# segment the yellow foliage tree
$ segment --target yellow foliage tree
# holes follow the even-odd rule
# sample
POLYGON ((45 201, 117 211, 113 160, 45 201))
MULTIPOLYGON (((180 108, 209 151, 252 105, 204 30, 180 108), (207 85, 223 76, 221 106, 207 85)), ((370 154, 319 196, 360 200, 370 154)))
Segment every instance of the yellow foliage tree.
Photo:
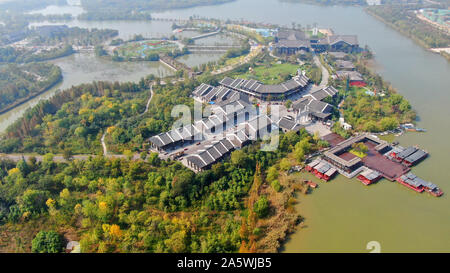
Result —
POLYGON ((106 234, 110 232, 110 225, 108 224, 103 224, 102 227, 103 232, 106 234))
POLYGON ((108 208, 108 204, 106 202, 102 201, 103 202, 99 202, 99 209, 102 210, 106 210, 108 208))
POLYGON ((118 225, 114 224, 112 226, 111 224, 110 231, 110 235, 115 238, 118 238, 122 236, 122 231, 118 225))
POLYGON ((12 170, 11 168, 8 172, 8 175, 11 175, 9 176, 20 173, 20 170, 17 168, 13 168, 12 170))
POLYGON ((53 208, 56 202, 54 202, 56 201, 50 198, 46 201, 46 203, 47 207, 52 208, 53 208))
POLYGON ((82 208, 81 204, 76 204, 74 208, 75 214, 77 214, 77 215, 81 214, 82 210, 82 208))
POLYGON ((70 191, 66 188, 64 189, 60 192, 60 198, 67 199, 70 197, 70 191))
POLYGON ((248 253, 249 251, 248 249, 245 241, 242 241, 241 245, 239 249, 239 253, 248 253))

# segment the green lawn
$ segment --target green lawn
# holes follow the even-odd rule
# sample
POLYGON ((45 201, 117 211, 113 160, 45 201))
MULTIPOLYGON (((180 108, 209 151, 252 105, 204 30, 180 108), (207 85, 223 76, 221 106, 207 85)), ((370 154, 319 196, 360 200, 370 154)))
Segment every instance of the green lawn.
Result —
POLYGON ((121 46, 116 50, 118 50, 119 56, 127 58, 144 58, 149 55, 155 53, 157 54, 170 52, 179 47, 176 44, 165 41, 159 41, 147 40, 149 41, 144 41, 127 43, 121 46))
POLYGON ((349 151, 351 153, 360 158, 365 158, 363 157, 367 156, 367 154, 359 151, 357 151, 353 149, 349 151))
POLYGON ((253 72, 249 71, 244 74, 238 74, 233 76, 245 79, 254 79, 259 81, 265 84, 277 84, 285 81, 295 75, 299 66, 288 63, 280 64, 274 63, 267 67, 264 65, 253 68, 253 72))

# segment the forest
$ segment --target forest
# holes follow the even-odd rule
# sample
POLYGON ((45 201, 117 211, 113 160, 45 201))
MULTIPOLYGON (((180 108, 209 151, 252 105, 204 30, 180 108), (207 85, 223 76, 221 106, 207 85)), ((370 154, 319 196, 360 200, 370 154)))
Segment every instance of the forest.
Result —
POLYGON ((47 50, 40 50, 40 51, 24 49, 18 49, 11 47, 0 47, 0 63, 18 63, 16 64, 24 63, 37 62, 50 60, 66 56, 73 54, 74 51, 71 45, 65 45, 63 46, 54 48, 47 50))
POLYGON ((49 152, 57 153, 69 149, 72 153, 83 154, 89 154, 101 152, 100 138, 103 131, 120 120, 136 115, 145 109, 145 97, 149 94, 142 92, 148 86, 131 83, 115 83, 95 82, 91 84, 83 84, 66 90, 57 94, 48 100, 39 102, 36 106, 30 109, 17 121, 7 129, 7 136, 0 142, 1 150, 5 152, 18 151, 34 152, 43 154, 49 152))
POLYGON ((82 0, 81 4, 87 11, 79 16, 79 19, 86 20, 151 20, 151 12, 171 9, 186 8, 203 5, 219 4, 229 2, 235 0, 189 0, 185 1, 169 0, 155 0, 149 1, 145 0, 129 1, 128 2, 117 0, 82 0))
POLYGON ((62 74, 60 68, 52 64, 42 63, 31 63, 26 65, 21 65, 11 64, 0 67, 0 112, 5 110, 28 98, 52 87, 62 79, 62 74))
POLYGON ((70 44, 76 46, 94 46, 102 43, 118 35, 118 31, 110 29, 87 29, 76 27, 54 26, 43 26, 41 27, 35 27, 29 37, 31 40, 31 44, 39 46, 52 45, 63 43, 64 44, 70 44))
POLYGON ((171 253, 186 252, 274 252, 280 247, 280 243, 301 219, 293 207, 295 203, 294 191, 302 188, 301 183, 294 183, 292 178, 288 179, 285 173, 293 162, 301 162, 306 155, 325 145, 316 136, 312 137, 303 129, 300 134, 290 133, 280 135, 280 148, 275 152, 264 152, 259 149, 259 142, 232 153, 225 161, 215 164, 211 170, 195 174, 176 161, 161 161, 155 153, 142 156, 140 160, 120 159, 108 159, 102 156, 95 156, 83 161, 70 159, 64 163, 53 161, 53 154, 47 154, 39 161, 32 157, 15 163, 5 160, 0 162, 0 250, 23 252, 61 252, 65 240, 79 240, 82 252, 167 252, 171 253))

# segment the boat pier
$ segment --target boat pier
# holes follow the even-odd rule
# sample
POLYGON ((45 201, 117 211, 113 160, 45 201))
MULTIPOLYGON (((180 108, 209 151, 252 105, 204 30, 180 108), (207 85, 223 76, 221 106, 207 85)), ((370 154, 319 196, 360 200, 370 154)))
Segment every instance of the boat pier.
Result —
POLYGON ((383 178, 394 182, 398 182, 403 185, 418 192, 426 191, 434 196, 439 197, 444 193, 433 183, 424 180, 411 173, 411 167, 417 164, 428 156, 428 153, 418 147, 413 147, 404 148, 400 146, 394 146, 387 142, 382 140, 375 136, 370 134, 363 134, 352 137, 348 139, 344 139, 334 133, 332 133, 322 138, 330 141, 331 148, 323 152, 323 155, 306 165, 305 169, 313 174, 320 179, 327 181, 337 172, 349 178, 355 177, 367 186, 376 182, 383 178), (353 149, 355 143, 362 143, 368 148, 363 156, 356 155, 353 149))

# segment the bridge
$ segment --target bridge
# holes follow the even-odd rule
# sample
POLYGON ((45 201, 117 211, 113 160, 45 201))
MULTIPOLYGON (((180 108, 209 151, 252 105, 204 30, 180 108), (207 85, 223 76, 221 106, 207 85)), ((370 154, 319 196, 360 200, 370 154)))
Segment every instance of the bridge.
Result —
POLYGON ((225 52, 229 50, 230 49, 236 48, 240 48, 242 46, 238 45, 210 45, 212 46, 206 45, 188 45, 187 47, 190 52, 225 52))
POLYGON ((166 55, 161 54, 159 60, 161 63, 167 66, 171 69, 175 71, 184 70, 188 72, 190 78, 192 78, 195 74, 192 69, 185 64, 180 62, 173 58, 166 55))
POLYGON ((218 34, 223 30, 219 29, 217 31, 213 32, 211 32, 199 35, 192 37, 191 38, 191 39, 196 40, 204 38, 211 36, 213 36, 218 34))

